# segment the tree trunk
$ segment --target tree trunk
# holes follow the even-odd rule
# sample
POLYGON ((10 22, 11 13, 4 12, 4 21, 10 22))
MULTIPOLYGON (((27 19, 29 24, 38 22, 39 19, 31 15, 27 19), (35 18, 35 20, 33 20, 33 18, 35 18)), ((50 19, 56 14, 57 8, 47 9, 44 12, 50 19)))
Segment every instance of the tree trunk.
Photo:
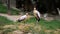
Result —
POLYGON ((9 16, 11 14, 10 9, 10 0, 7 0, 7 4, 8 14, 9 16))

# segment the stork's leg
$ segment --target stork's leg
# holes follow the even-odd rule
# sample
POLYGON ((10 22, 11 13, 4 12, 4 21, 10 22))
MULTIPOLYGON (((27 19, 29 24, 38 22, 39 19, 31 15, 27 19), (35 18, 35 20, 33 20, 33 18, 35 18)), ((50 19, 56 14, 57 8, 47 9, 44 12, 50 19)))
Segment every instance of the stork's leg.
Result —
POLYGON ((40 17, 39 19, 35 19, 37 20, 36 24, 38 25, 40 20, 40 17))
POLYGON ((40 19, 40 17, 38 20, 39 23, 40 19))

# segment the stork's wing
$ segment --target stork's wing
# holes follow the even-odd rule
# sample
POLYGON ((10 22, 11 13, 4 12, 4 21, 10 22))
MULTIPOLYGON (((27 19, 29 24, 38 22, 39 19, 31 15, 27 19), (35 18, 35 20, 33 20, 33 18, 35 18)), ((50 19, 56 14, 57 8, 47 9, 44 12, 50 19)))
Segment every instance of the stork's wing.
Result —
POLYGON ((40 17, 39 18, 38 14, 36 14, 37 17, 35 18, 39 19, 40 17))

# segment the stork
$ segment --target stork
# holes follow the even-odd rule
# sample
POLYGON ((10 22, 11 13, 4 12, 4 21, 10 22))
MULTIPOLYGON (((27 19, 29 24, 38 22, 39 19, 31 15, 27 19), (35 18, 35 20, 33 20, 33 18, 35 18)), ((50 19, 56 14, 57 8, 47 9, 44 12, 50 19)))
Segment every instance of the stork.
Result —
POLYGON ((33 13, 38 23, 40 20, 40 13, 37 9, 36 11, 36 8, 34 8, 33 13))
POLYGON ((28 16, 28 13, 24 14, 26 15, 21 16, 18 20, 18 22, 20 22, 26 20, 28 16))

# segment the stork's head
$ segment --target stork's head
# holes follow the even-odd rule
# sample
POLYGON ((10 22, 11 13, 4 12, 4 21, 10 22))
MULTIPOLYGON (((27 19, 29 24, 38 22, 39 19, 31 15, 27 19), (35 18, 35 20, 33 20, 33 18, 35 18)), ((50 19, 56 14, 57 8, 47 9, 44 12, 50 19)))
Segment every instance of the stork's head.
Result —
POLYGON ((26 13, 27 16, 30 14, 26 13))
POLYGON ((35 10, 36 10, 35 6, 34 9, 35 10))

